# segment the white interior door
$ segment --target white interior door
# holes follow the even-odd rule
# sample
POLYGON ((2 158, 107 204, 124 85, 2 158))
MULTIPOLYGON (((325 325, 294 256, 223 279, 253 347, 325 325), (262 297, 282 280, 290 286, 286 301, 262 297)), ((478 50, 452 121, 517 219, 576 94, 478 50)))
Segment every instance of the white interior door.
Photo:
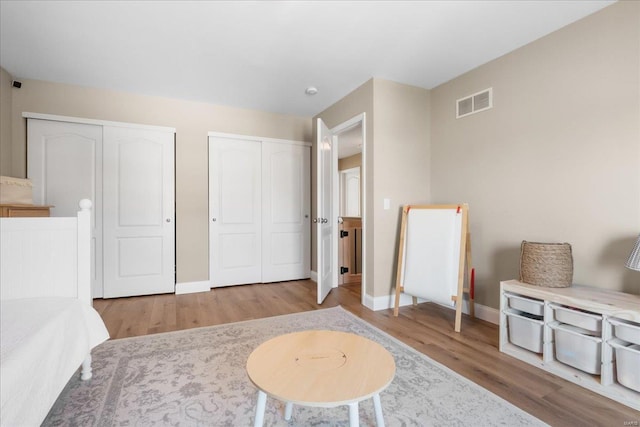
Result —
POLYGON ((103 166, 104 178, 103 182, 104 266, 104 297, 116 297, 174 292, 175 281, 174 170, 174 133, 165 131, 107 126, 103 127, 103 166))
POLYGON ((309 217, 310 209, 310 152, 309 147, 284 143, 262 142, 262 282, 270 282, 308 278, 310 274, 310 221, 309 217))
POLYGON ((210 257, 210 282, 212 287, 261 282, 262 203, 261 146, 260 141, 210 136, 209 141, 209 171, 210 257))
POLYGON ((27 177, 33 181, 33 195, 35 204, 53 205, 50 216, 63 217, 76 216, 80 199, 87 198, 94 203, 91 211, 92 223, 92 294, 94 298, 103 296, 102 247, 102 126, 35 119, 27 119, 27 177))
POLYGON ((320 305, 334 286, 334 277, 337 278, 334 262, 334 246, 336 238, 336 219, 333 214, 334 187, 333 178, 333 136, 331 132, 321 119, 317 121, 317 169, 318 173, 317 182, 317 216, 314 220, 317 224, 317 272, 318 276, 317 287, 317 301, 320 305))

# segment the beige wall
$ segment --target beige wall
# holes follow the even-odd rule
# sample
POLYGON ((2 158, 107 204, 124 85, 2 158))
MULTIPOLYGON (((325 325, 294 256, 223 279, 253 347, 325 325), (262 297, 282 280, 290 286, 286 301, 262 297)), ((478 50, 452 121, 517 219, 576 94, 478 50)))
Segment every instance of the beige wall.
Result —
POLYGON ((338 161, 338 170, 340 171, 361 166, 362 166, 362 155, 363 154, 359 153, 354 155, 340 159, 338 161))
POLYGON ((518 277, 519 246, 522 240, 572 243, 574 259, 574 279, 576 283, 640 294, 640 273, 624 269, 624 263, 640 230, 640 2, 620 2, 436 88, 431 91, 432 202, 466 201, 470 204, 473 259, 477 275, 476 298, 479 303, 498 308, 499 281, 518 277), (455 101, 459 98, 493 86, 494 109, 455 120, 455 101))
POLYGON ((7 176, 12 176, 11 140, 11 101, 13 88, 12 87, 12 76, 5 70, 0 67, 0 175, 7 176))
MULTIPOLYGON (((397 253, 397 241, 402 204, 423 203, 429 198, 429 90, 375 78, 369 81, 340 101, 318 115, 330 128, 336 126, 361 113, 366 113, 366 136, 364 158, 366 181, 366 209, 365 213, 366 261, 365 271, 366 293, 371 297, 382 297, 390 295, 395 281, 395 268, 397 253), (383 198, 391 198, 391 210, 383 210, 383 198)), ((312 270, 315 270, 315 229, 313 240, 312 270)), ((314 184, 312 204, 315 211, 315 188, 314 184)))
POLYGON ((375 177, 373 192, 372 208, 375 231, 373 243, 376 249, 372 259, 367 252, 367 259, 373 262, 373 278, 376 287, 373 296, 379 297, 391 294, 395 286, 398 244, 402 206, 408 204, 420 204, 430 200, 430 95, 428 90, 380 79, 374 79, 374 125, 375 142, 373 153, 373 166, 375 177), (383 210, 383 198, 390 198, 391 209, 383 210))
POLYGON ((208 280, 208 165, 207 132, 212 131, 305 141, 311 141, 311 122, 309 117, 300 117, 218 106, 210 104, 141 95, 32 80, 23 80, 23 87, 18 91, 14 91, 12 103, 13 171, 16 176, 25 176, 25 120, 20 116, 24 111, 96 119, 176 127, 176 233, 177 279, 178 283, 208 280))

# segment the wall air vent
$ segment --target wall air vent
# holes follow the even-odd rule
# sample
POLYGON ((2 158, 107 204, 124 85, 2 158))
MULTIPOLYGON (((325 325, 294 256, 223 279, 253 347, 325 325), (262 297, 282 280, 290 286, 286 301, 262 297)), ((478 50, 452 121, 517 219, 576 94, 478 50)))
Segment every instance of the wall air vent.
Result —
POLYGON ((456 112, 456 118, 460 118, 472 114, 492 108, 492 87, 463 98, 457 100, 456 105, 457 105, 456 112))

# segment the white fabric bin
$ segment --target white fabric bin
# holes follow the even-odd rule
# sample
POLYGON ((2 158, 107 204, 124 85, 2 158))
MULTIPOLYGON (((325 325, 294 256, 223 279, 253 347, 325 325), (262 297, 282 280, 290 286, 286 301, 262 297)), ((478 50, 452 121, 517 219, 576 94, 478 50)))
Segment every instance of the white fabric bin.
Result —
POLYGON ((536 353, 543 353, 543 321, 536 317, 522 313, 506 312, 508 319, 508 326, 509 342, 523 348, 536 353))
POLYGON ((542 316, 544 313, 544 303, 543 301, 512 294, 506 292, 505 294, 508 300, 508 304, 509 308, 534 315, 538 316, 542 316))
POLYGON ((5 176, 0 176, 0 204, 33 204, 32 185, 31 180, 5 176))
POLYGON ((601 358, 602 338, 589 335, 590 331, 566 324, 553 325, 554 330, 555 352, 555 356, 557 360, 573 367, 592 374, 600 374, 601 370, 601 358))
POLYGON ((587 312, 577 309, 563 306, 555 304, 551 304, 551 306, 554 311, 555 320, 567 324, 589 331, 590 335, 596 334, 600 335, 602 328, 602 315, 587 312))

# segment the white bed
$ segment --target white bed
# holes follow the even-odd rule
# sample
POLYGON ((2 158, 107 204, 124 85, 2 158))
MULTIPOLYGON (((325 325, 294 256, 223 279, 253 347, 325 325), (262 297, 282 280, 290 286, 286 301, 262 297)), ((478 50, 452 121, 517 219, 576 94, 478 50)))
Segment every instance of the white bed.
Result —
POLYGON ((109 338, 105 325, 96 311, 92 308, 90 266, 91 201, 83 200, 77 218, 0 218, 0 422, 1 426, 40 425, 63 388, 81 364, 83 380, 91 379, 91 349, 109 338))

